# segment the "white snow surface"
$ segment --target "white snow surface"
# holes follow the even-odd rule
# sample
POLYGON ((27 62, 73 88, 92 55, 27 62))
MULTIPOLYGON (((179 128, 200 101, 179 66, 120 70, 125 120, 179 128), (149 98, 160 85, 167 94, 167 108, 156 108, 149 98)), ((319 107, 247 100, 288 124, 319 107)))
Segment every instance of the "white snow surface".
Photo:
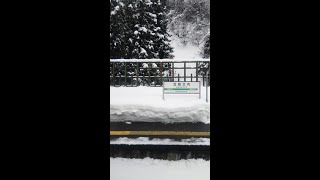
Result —
POLYGON ((135 145, 195 145, 210 146, 210 138, 198 138, 182 139, 181 141, 177 141, 173 139, 158 139, 160 138, 151 139, 147 138, 149 137, 130 138, 124 137, 120 137, 122 138, 118 138, 111 140, 110 139, 110 144, 116 144, 135 145))
POLYGON ((205 87, 201 87, 201 100, 198 94, 165 94, 165 102, 162 98, 163 87, 146 87, 142 86, 138 87, 114 87, 110 86, 110 122, 161 122, 167 123, 188 122, 202 122, 208 124, 210 123, 210 87, 208 87, 208 92, 209 102, 205 102, 205 87))
MULTIPOLYGON (((201 61, 203 59, 200 54, 200 48, 190 43, 185 44, 187 45, 182 44, 180 38, 179 38, 175 35, 171 35, 171 37, 169 38, 171 41, 170 45, 174 48, 173 49, 174 60, 177 59, 185 59, 183 58, 192 59, 197 59, 201 61)), ((171 32, 170 34, 172 34, 171 32)))
POLYGON ((126 180, 130 179, 141 180, 210 180, 210 161, 206 161, 202 159, 194 159, 174 161, 160 160, 153 159, 149 158, 141 159, 136 159, 114 158, 110 158, 110 180, 126 180))

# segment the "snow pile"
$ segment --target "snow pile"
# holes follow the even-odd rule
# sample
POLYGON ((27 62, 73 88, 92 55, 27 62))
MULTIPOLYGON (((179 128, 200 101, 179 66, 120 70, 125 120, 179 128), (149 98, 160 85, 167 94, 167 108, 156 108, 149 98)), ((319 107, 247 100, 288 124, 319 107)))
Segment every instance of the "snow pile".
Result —
POLYGON ((195 179, 204 180, 210 180, 210 161, 206 161, 202 159, 193 159, 176 161, 158 160, 148 158, 142 159, 136 159, 114 158, 110 158, 110 180, 123 180, 127 179, 144 180, 197 180, 195 179))
MULTIPOLYGON (((135 121, 146 122, 163 122, 167 123, 186 122, 201 122, 209 124, 210 122, 210 103, 205 102, 205 87, 201 88, 202 96, 200 100, 198 94, 165 94, 165 102, 162 98, 163 87, 110 87, 110 122, 131 122, 135 121)), ((210 86, 208 89, 208 96, 210 99, 210 86)))
POLYGON ((182 139, 181 141, 177 141, 172 139, 161 139, 157 138, 153 139, 149 139, 148 137, 141 137, 134 139, 123 137, 122 138, 118 138, 116 139, 110 140, 110 144, 117 144, 136 145, 195 145, 210 146, 210 138, 198 138, 182 139))

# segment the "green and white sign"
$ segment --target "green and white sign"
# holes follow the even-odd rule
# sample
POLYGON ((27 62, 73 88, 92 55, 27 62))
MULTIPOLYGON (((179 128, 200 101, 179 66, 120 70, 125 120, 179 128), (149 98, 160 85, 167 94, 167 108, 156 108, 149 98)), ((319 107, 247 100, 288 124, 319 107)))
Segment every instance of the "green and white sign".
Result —
POLYGON ((164 90, 163 88, 165 94, 199 94, 200 92, 200 82, 164 82, 163 85, 164 90))
POLYGON ((200 89, 200 82, 163 82, 163 94, 199 94, 199 96, 201 92, 200 89))

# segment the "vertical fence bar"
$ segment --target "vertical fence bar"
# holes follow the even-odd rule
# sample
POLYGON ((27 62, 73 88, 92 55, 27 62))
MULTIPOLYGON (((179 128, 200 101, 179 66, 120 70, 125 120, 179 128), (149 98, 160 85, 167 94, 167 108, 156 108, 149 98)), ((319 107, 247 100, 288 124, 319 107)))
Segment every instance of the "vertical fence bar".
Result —
POLYGON ((191 73, 191 83, 193 80, 193 75, 191 73))
POLYGON ((163 85, 162 92, 163 100, 165 100, 164 93, 164 82, 163 85))
POLYGON ((186 60, 184 63, 184 82, 186 82, 186 60))
POLYGON ((198 60, 196 63, 196 82, 198 82, 198 60))
POLYGON ((149 71, 148 75, 149 75, 148 81, 148 85, 151 86, 151 74, 150 63, 148 63, 148 73, 149 71))
MULTIPOLYGON (((210 62, 208 62, 208 78, 210 79, 210 76, 209 78, 210 74, 210 62)), ((210 80, 208 82, 208 86, 210 86, 210 80)))
POLYGON ((113 86, 115 86, 115 63, 113 61, 112 65, 113 63, 113 71, 112 69, 113 76, 112 74, 113 78, 113 86))
POLYGON ((137 64, 136 73, 136 86, 139 86, 139 81, 138 83, 139 75, 139 62, 137 62, 136 66, 137 64))
POLYGON ((205 86, 205 74, 202 75, 203 86, 205 86))
POLYGON ((157 68, 154 68, 156 72, 155 71, 154 78, 154 87, 156 87, 157 83, 157 77, 158 79, 157 72, 157 68))
POLYGON ((180 79, 179 81, 180 77, 178 73, 178 82, 180 82, 180 79))
POLYGON ((172 64, 172 74, 171 72, 172 76, 171 74, 172 78, 172 81, 174 81, 174 61, 172 64))
POLYGON ((199 81, 199 99, 201 99, 201 81, 199 81))
POLYGON ((133 87, 133 74, 131 74, 131 87, 133 87))
POLYGON ((163 72, 162 67, 163 65, 161 61, 160 64, 160 86, 162 86, 162 79, 163 81, 162 76, 162 70, 163 72))
POLYGON ((125 86, 127 86, 127 63, 125 61, 124 65, 125 63, 125 86))
POLYGON ((142 83, 143 81, 143 87, 145 84, 145 75, 143 73, 143 78, 142 83))
POLYGON ((207 77, 206 82, 207 80, 206 85, 206 102, 208 102, 208 89, 209 75, 209 71, 207 71, 207 77))

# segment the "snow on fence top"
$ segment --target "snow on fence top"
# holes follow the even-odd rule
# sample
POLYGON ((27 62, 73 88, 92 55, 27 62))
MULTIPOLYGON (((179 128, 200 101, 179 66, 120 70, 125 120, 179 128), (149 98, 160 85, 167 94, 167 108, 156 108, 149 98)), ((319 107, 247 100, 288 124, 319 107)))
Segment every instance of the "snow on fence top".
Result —
POLYGON ((110 62, 183 62, 187 61, 192 62, 199 62, 197 61, 204 62, 210 62, 210 59, 110 59, 110 62))

